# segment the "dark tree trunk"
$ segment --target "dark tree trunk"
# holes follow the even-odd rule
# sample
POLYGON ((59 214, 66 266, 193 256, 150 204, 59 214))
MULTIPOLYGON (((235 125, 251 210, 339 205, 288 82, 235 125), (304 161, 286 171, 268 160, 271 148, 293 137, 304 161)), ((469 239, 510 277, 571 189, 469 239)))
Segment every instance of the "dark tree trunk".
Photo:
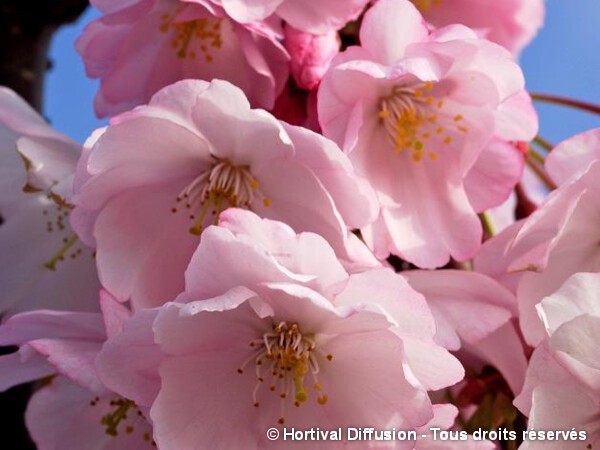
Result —
MULTIPOLYGON (((55 31, 61 26, 76 20, 88 5, 88 0, 0 0, 0 84, 12 88, 33 106, 36 110, 41 111, 43 100, 44 76, 50 65, 48 51, 51 39, 55 31)), ((23 421, 25 407, 32 390, 32 385, 21 385, 0 395, 0 421, 2 432, 2 448, 21 450, 36 449, 29 437, 23 421)), ((0 354, 10 353, 13 348, 0 348, 0 354)))
POLYGON ((45 73, 49 66, 49 62, 47 53, 52 36, 61 25, 75 21, 88 5, 88 0, 38 0, 34 1, 20 0, 1 0, 0 5, 0 84, 10 87, 17 92, 31 104, 36 110, 40 111, 43 98, 43 85, 45 73))

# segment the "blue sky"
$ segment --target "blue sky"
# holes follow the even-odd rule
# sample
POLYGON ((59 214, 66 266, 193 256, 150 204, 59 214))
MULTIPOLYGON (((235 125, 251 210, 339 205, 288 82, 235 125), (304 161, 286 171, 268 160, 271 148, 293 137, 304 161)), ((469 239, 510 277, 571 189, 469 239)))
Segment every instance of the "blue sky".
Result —
MULTIPOLYGON (((524 51, 521 60, 528 87, 531 92, 548 93, 577 98, 600 104, 600 33, 597 25, 600 21, 600 0, 547 0, 547 11, 546 24, 532 44, 524 51)), ((86 24, 99 14, 90 8, 78 23, 60 30, 55 37, 50 50, 54 65, 46 80, 45 115, 56 129, 81 142, 96 128, 106 123, 95 118, 92 103, 98 84, 97 80, 90 80, 85 77, 82 64, 72 45, 86 24)), ((557 142, 576 133, 595 127, 600 127, 600 117, 560 107, 537 104, 541 125, 540 134, 551 141, 557 142)))

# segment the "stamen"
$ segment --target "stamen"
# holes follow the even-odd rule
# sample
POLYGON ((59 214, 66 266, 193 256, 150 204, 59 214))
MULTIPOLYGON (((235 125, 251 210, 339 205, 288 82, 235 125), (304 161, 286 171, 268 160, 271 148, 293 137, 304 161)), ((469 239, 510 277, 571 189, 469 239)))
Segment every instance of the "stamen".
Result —
POLYGON ((263 372, 267 371, 271 376, 267 385, 269 391, 278 394, 280 401, 280 413, 279 423, 285 423, 285 407, 289 398, 293 399, 294 405, 298 407, 307 401, 310 396, 304 379, 309 372, 313 380, 312 389, 320 394, 314 397, 317 403, 323 405, 327 403, 327 396, 322 393, 322 386, 318 383, 317 376, 319 372, 318 355, 330 361, 334 357, 330 354, 326 354, 318 348, 313 336, 302 332, 298 324, 282 322, 273 326, 273 331, 264 333, 261 339, 252 340, 249 344, 250 348, 256 349, 242 364, 238 370, 239 374, 244 374, 246 366, 253 360, 255 361, 256 374, 257 382, 252 393, 252 400, 255 407, 260 405, 257 397, 261 387, 264 383, 263 372), (295 395, 291 396, 292 389, 295 395))
POLYGON ((44 263, 44 266, 50 270, 55 271, 57 263, 64 260, 66 255, 71 248, 78 240, 77 235, 71 234, 64 243, 62 247, 58 251, 51 259, 44 263))
POLYGON ((173 22, 179 10, 171 14, 166 13, 161 16, 161 24, 159 28, 162 33, 167 33, 171 32, 173 34, 171 46, 175 51, 178 58, 183 59, 188 58, 192 60, 196 59, 198 48, 204 57, 205 62, 209 63, 213 61, 214 57, 212 52, 221 48, 223 44, 221 28, 224 20, 217 18, 202 18, 197 20, 184 22, 173 22))
POLYGON ((443 111, 444 100, 436 98, 435 83, 430 81, 422 82, 418 81, 411 85, 395 86, 389 95, 380 99, 377 117, 382 126, 395 153, 402 153, 406 150, 411 153, 411 159, 416 162, 421 162, 426 155, 432 161, 437 160, 437 153, 432 148, 451 144, 456 131, 465 133, 469 131, 463 124, 464 118, 460 113, 451 116, 443 111), (446 128, 436 124, 443 121, 446 125, 450 124, 451 133, 446 132, 446 128))
POLYGON ((176 199, 176 205, 170 209, 172 213, 177 213, 182 206, 198 212, 190 215, 190 219, 195 221, 188 230, 191 234, 199 236, 207 224, 218 224, 220 213, 230 207, 240 207, 250 209, 253 203, 257 198, 261 200, 264 206, 270 206, 272 201, 260 192, 258 182, 251 173, 249 166, 235 166, 225 159, 214 158, 213 164, 196 178, 180 192, 176 199), (208 220, 209 212, 213 216, 212 220, 208 220))
POLYGON ((128 410, 133 407, 137 408, 133 401, 122 398, 116 398, 110 402, 110 405, 115 408, 113 412, 109 413, 102 417, 101 422, 106 427, 106 434, 113 436, 118 436, 118 427, 121 422, 126 419, 128 410))

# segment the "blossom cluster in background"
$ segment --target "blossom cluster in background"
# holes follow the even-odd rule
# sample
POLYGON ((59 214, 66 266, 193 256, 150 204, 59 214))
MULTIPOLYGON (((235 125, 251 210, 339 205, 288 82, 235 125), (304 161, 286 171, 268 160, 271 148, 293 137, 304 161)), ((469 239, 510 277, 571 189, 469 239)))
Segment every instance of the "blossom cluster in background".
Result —
MULTIPOLYGON (((19 349, 0 358, 0 390, 36 381, 24 420, 39 449, 220 449, 303 448, 486 449, 594 449, 600 444, 600 128, 575 136, 553 148, 538 133, 538 118, 517 57, 543 24, 544 0, 91 0, 103 16, 89 24, 75 45, 90 77, 101 80, 94 107, 98 117, 111 117, 107 127, 92 131, 83 146, 56 132, 10 89, 0 88, 0 345, 19 349), (293 442, 269 439, 268 429, 333 430, 355 427, 416 432, 413 440, 293 442), (572 438, 528 439, 529 430, 577 432, 572 438), (463 439, 436 440, 430 429, 453 431, 463 439)), ((596 106, 573 100, 574 106, 600 112, 596 106)))

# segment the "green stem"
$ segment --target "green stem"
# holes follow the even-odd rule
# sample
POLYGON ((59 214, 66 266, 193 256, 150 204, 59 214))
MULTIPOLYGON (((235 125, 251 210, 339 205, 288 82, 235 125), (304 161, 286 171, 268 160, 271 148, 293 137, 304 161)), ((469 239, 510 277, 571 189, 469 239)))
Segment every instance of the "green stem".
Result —
POLYGON ((565 97, 545 94, 530 93, 532 99, 536 101, 560 105, 570 107, 592 113, 600 115, 600 106, 590 103, 565 97))
POLYGON ((554 145, 552 144, 547 140, 541 136, 540 137, 539 135, 534 138, 533 142, 548 152, 552 151, 554 147, 554 145))
POLYGON ((528 156, 533 159, 538 163, 543 166, 545 161, 545 156, 534 148, 530 146, 528 152, 528 156))
POLYGON ((481 213, 480 212, 479 216, 483 226, 483 228, 485 232, 489 237, 494 237, 497 233, 496 228, 493 222, 493 219, 489 211, 485 211, 481 213))

